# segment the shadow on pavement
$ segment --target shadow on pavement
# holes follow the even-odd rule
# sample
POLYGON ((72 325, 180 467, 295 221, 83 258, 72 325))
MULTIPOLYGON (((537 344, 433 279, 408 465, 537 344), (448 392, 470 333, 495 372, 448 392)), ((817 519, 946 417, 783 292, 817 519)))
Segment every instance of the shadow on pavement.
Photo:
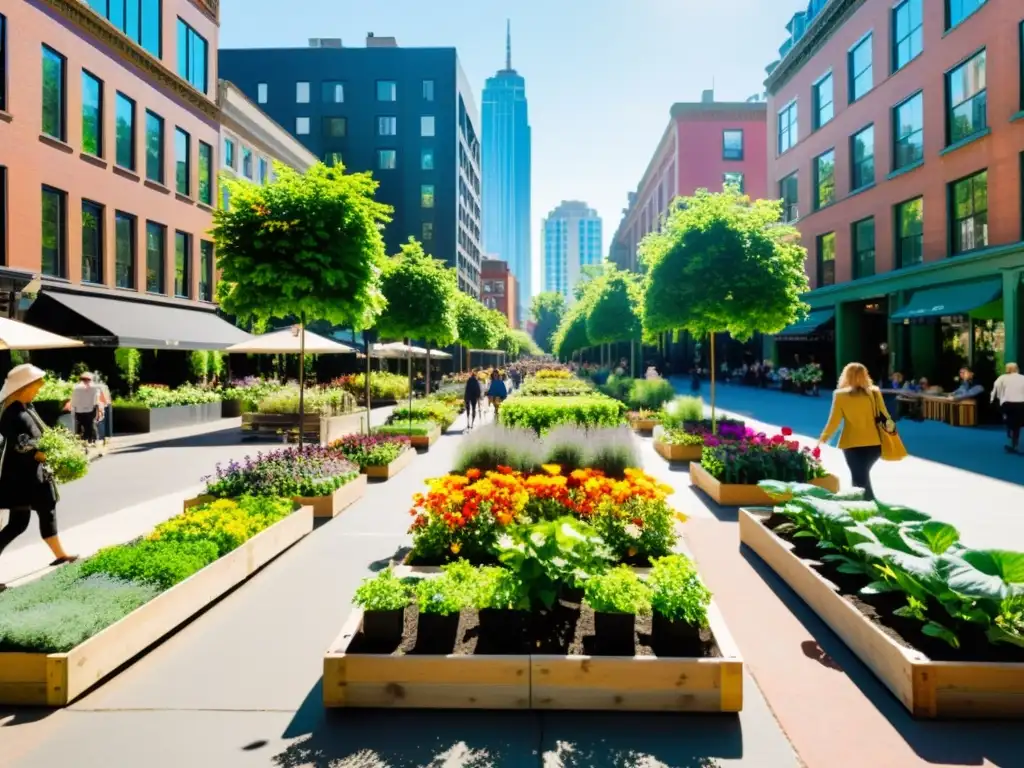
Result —
POLYGON ((40 722, 61 710, 54 708, 37 708, 4 706, 0 708, 0 735, 3 728, 13 728, 40 722))
POLYGON ((803 601, 752 551, 744 545, 740 553, 818 643, 814 648, 802 648, 807 656, 812 649, 816 658, 829 667, 845 673, 918 755, 927 762, 945 765, 980 766, 987 760, 994 765, 1002 766, 1019 765, 1021 761, 1021 739, 1019 725, 1009 721, 935 721, 915 720, 887 688, 803 601))
POLYGON ((258 450, 272 450, 286 446, 280 440, 258 439, 245 436, 237 426, 229 429, 218 430, 195 435, 191 435, 126 446, 122 448, 112 447, 109 455, 114 455, 132 453, 140 453, 165 448, 218 447, 252 445, 254 452, 258 450))

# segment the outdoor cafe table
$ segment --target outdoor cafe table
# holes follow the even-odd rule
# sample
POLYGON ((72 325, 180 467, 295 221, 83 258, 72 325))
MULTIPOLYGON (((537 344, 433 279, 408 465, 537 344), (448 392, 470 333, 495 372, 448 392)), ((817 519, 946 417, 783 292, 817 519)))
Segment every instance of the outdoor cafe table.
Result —
POLYGON ((944 394, 928 394, 906 390, 881 389, 883 395, 894 396, 898 399, 915 400, 919 401, 921 405, 921 416, 925 419, 945 422, 953 426, 977 426, 977 405, 974 399, 955 400, 944 394))

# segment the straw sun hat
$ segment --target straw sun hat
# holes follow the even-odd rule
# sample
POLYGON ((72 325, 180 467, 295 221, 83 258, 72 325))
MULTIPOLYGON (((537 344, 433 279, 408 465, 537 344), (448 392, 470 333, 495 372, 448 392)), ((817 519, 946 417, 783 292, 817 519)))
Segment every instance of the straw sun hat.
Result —
POLYGON ((42 369, 30 364, 23 364, 15 367, 10 370, 3 385, 0 389, 0 406, 12 395, 23 388, 37 381, 44 379, 46 374, 42 369))

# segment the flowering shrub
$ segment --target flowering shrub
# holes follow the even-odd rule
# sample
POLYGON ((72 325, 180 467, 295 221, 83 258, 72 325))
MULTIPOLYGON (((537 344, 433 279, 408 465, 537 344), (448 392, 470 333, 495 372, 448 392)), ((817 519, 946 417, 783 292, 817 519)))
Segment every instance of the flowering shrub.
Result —
MULTIPOLYGON (((409 395, 409 382, 408 377, 397 374, 373 370, 370 374, 370 395, 372 400, 398 400, 409 395)), ((348 392, 356 398, 358 402, 365 405, 366 373, 358 373, 351 375, 343 376, 333 381, 331 386, 340 388, 348 392)))
POLYGON ((353 434, 345 436, 331 444, 330 448, 338 452, 355 465, 360 467, 375 466, 385 466, 395 460, 405 451, 410 448, 410 441, 407 436, 378 434, 371 435, 353 434))
POLYGON ((793 383, 805 386, 819 384, 823 378, 823 372, 819 365, 814 363, 810 363, 792 372, 791 376, 793 383))
POLYGON ((301 449, 289 448, 266 453, 258 453, 255 458, 247 456, 242 463, 231 461, 226 468, 218 464, 214 475, 207 478, 207 494, 220 498, 236 498, 244 495, 284 497, 313 497, 329 495, 359 475, 358 468, 338 451, 320 446, 306 446, 301 449))
POLYGON ((701 464, 715 479, 727 484, 755 484, 764 480, 776 480, 786 482, 807 482, 827 475, 820 461, 820 450, 801 447, 796 440, 791 439, 792 430, 784 426, 780 433, 770 437, 763 433, 749 434, 745 431, 742 439, 728 440, 713 436, 706 437, 701 464))
POLYGON ((436 423, 444 431, 453 424, 458 415, 457 410, 449 407, 442 402, 422 400, 413 404, 412 409, 408 405, 396 407, 388 417, 387 424, 407 423, 410 419, 414 422, 421 421, 428 421, 436 423))
POLYGON ((253 376, 238 380, 233 380, 229 385, 222 388, 221 397, 225 400, 236 400, 241 402, 245 411, 254 411, 261 400, 283 389, 284 385, 276 381, 262 379, 253 376))
MULTIPOLYGON (((303 398, 304 413, 317 413, 335 415, 353 411, 355 407, 355 400, 351 394, 340 388, 314 388, 310 387, 305 390, 303 398)), ((299 410, 299 388, 297 384, 290 384, 265 396, 258 401, 257 412, 264 414, 297 414, 299 410)))
POLYGON ((423 437, 436 432, 439 428, 435 422, 429 421, 417 421, 415 420, 411 422, 405 421, 383 425, 374 429, 374 434, 385 435, 394 435, 423 437))
POLYGON ((539 379, 569 379, 572 375, 569 370, 561 369, 545 369, 536 371, 535 377, 539 379))
POLYGON ((616 426, 624 422, 625 405, 615 400, 597 393, 582 396, 550 397, 517 396, 504 403, 499 412, 500 423, 507 426, 529 428, 541 434, 560 424, 574 424, 587 428, 616 426))
POLYGON ((216 544, 219 558, 236 549, 250 538, 291 514, 294 508, 293 503, 287 499, 249 496, 244 496, 236 500, 222 499, 189 510, 157 526, 147 539, 156 543, 160 541, 187 543, 207 541, 216 544))
POLYGON ((210 389, 204 389, 190 384, 186 384, 175 389, 154 385, 141 385, 130 400, 120 399, 114 402, 115 407, 154 408, 195 405, 218 402, 222 397, 217 391, 210 389))
POLYGON ((654 439, 659 442, 666 445, 695 446, 704 446, 704 436, 702 435, 689 433, 682 429, 676 428, 667 428, 658 427, 654 434, 654 439))
POLYGON ((60 485, 83 477, 87 474, 89 467, 86 445, 82 440, 63 427, 54 427, 45 430, 38 444, 38 450, 46 456, 45 466, 52 474, 55 481, 60 485))

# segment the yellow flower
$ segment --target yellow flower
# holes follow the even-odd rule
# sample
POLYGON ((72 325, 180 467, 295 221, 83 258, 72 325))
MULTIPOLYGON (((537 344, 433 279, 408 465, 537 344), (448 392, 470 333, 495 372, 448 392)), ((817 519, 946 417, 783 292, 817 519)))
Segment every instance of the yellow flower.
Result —
POLYGON ((560 475, 562 470, 561 466, 556 464, 547 464, 542 466, 542 468, 547 474, 555 476, 560 475))
POLYGON ((461 544, 458 542, 454 542, 450 547, 450 551, 454 554, 458 554, 461 549, 461 544))

